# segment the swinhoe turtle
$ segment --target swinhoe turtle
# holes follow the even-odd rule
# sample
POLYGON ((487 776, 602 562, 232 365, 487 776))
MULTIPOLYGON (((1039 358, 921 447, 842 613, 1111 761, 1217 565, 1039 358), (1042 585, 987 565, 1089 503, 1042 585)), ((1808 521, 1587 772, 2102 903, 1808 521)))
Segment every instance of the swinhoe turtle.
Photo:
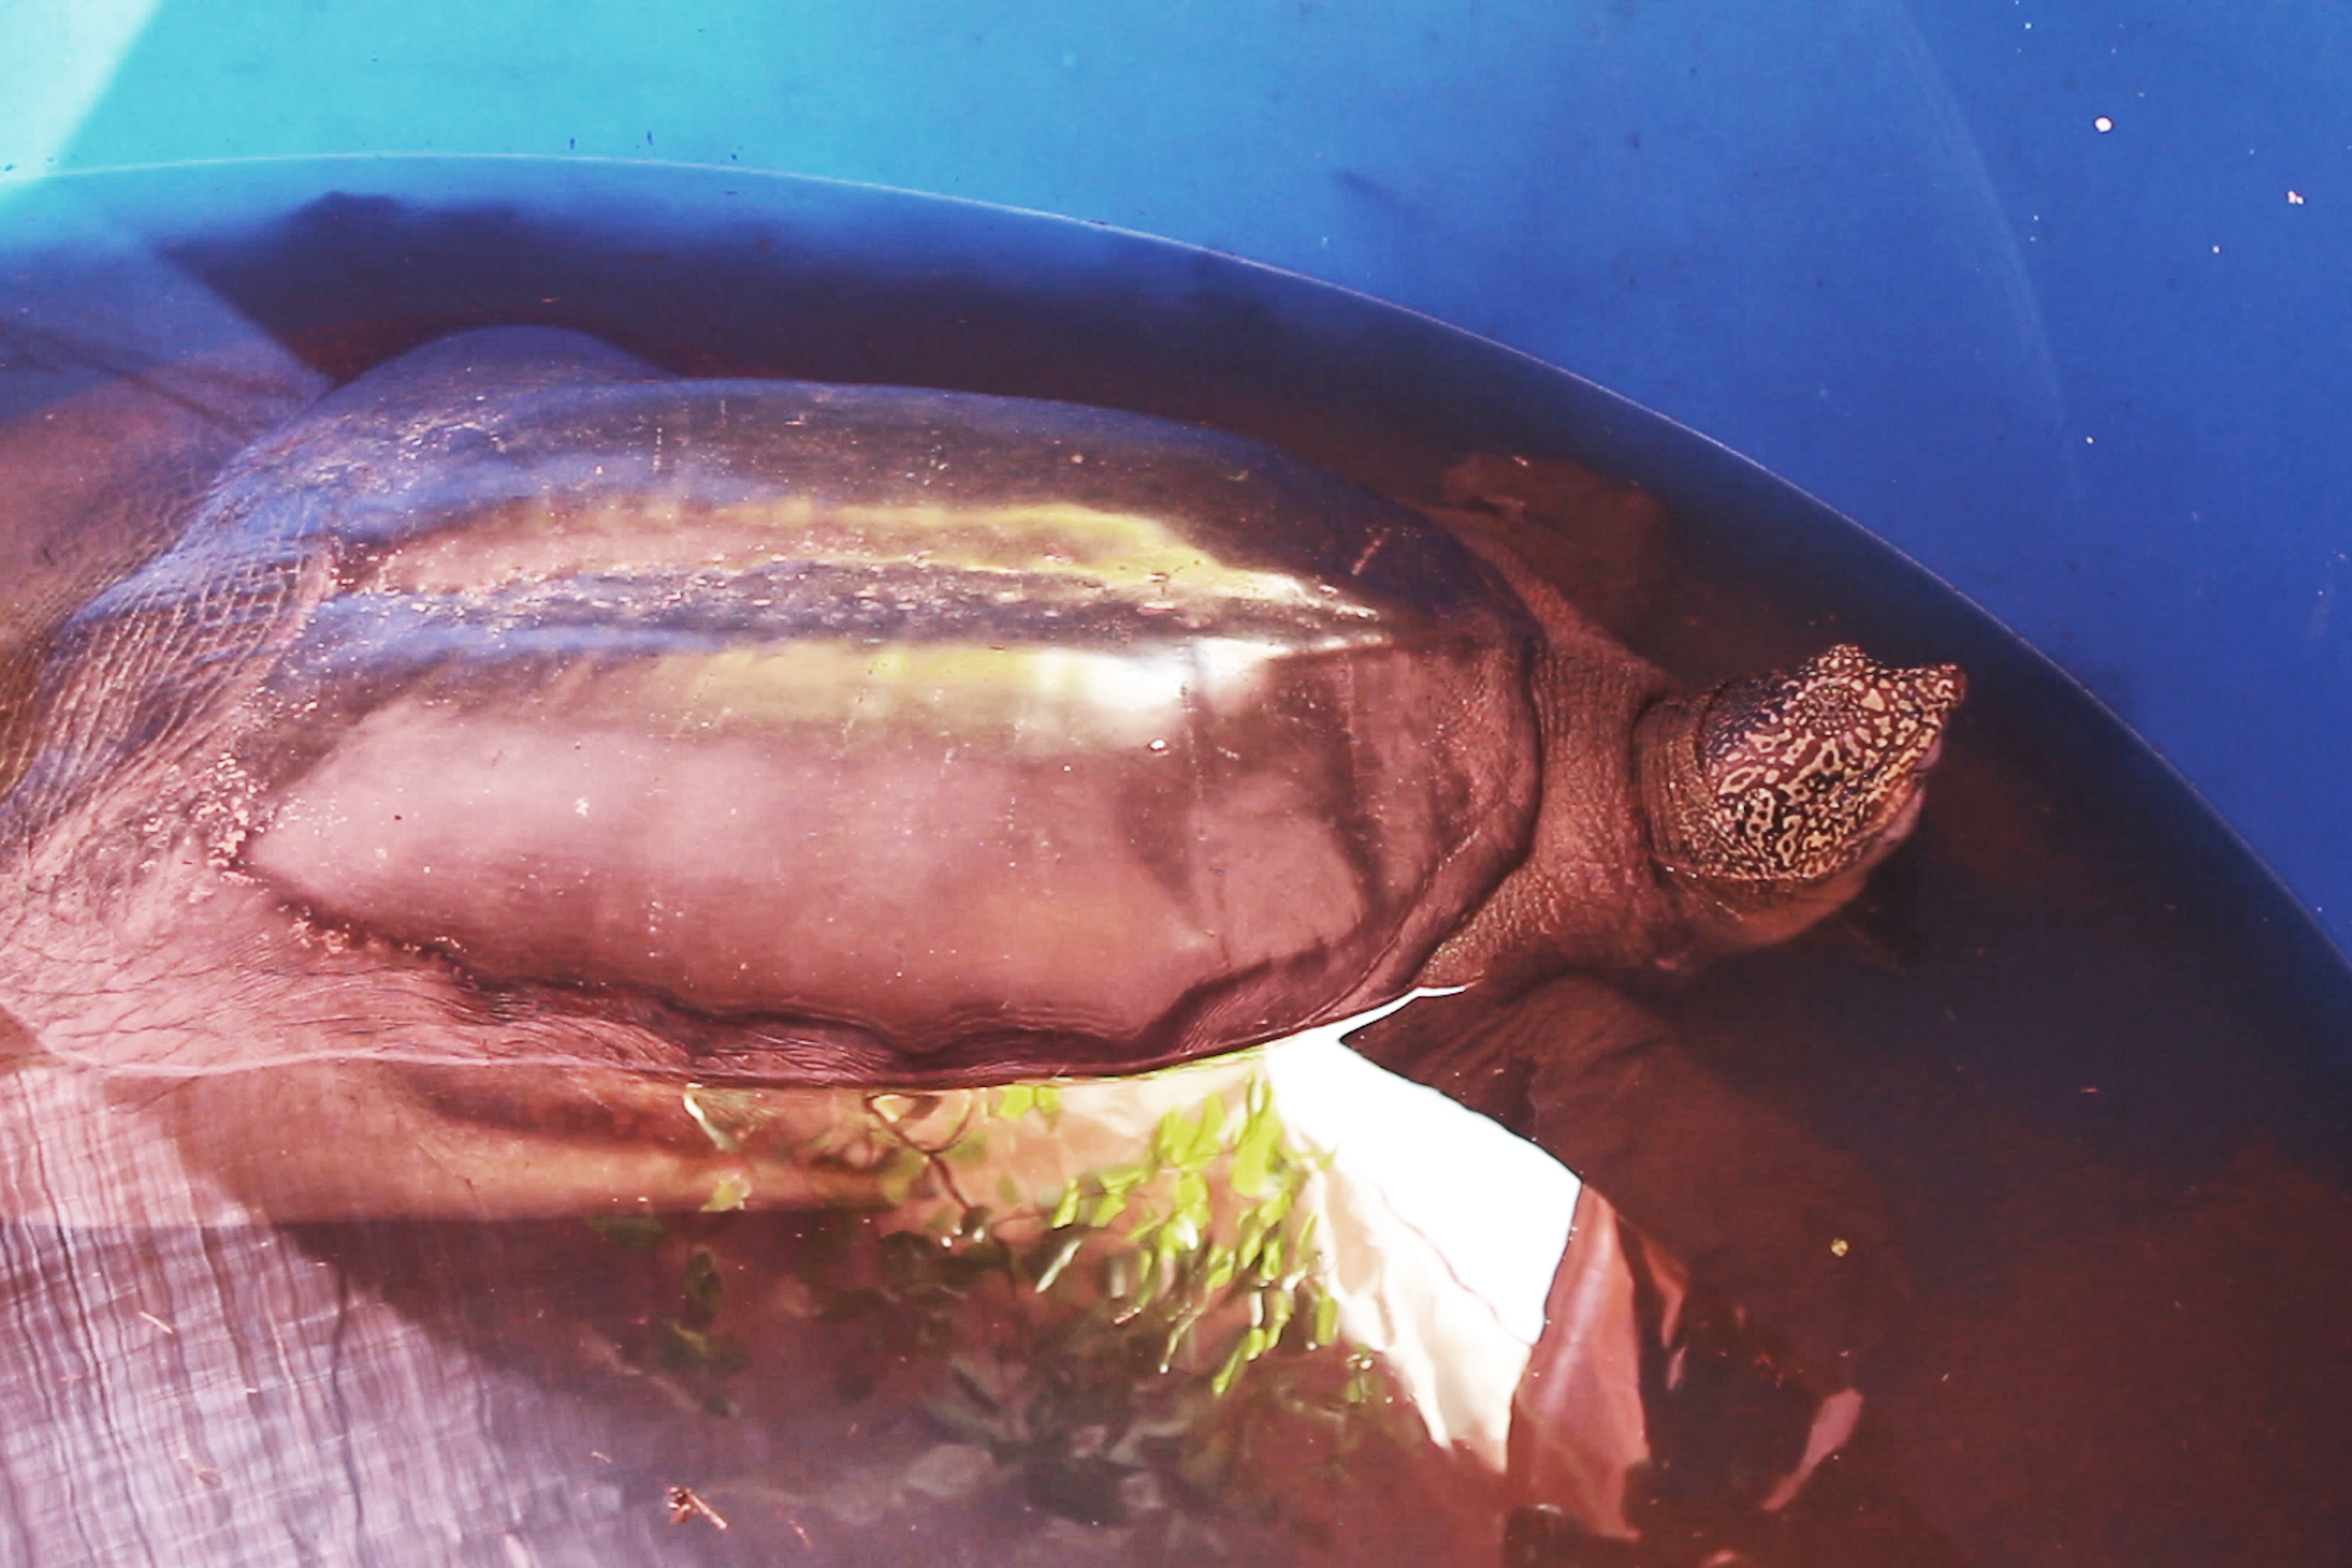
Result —
POLYGON ((1797 668, 1689 696, 1590 623, 1513 555, 1245 440, 1096 408, 919 390, 679 378, 578 333, 507 328, 444 338, 360 377, 242 451, 194 501, 176 542, 74 615, 51 641, 0 826, 11 905, 0 950, 0 1002, 58 1058, 180 1071, 323 1058, 571 1063, 740 1082, 940 1086, 1142 1068, 1284 1036, 1425 986, 1675 967, 1790 935, 1835 908, 1908 829, 1963 677, 1951 666, 1895 670, 1838 646, 1797 668))
MULTIPOLYGON (((1249 442, 1099 409, 911 390, 683 380, 577 333, 506 329, 443 339, 329 394, 229 458, 159 459, 173 482, 119 485, 121 504, 167 498, 140 538, 175 541, 44 630, 31 699, 0 731, 0 1087, 27 1131, 0 1155, 0 1206, 81 1225, 233 1220, 182 1176, 217 1178, 250 1218, 506 1216, 875 1199, 874 1171, 762 1164, 757 1190, 724 1184, 761 1136, 835 1131, 841 1099, 810 1089, 942 1088, 1132 1071, 1286 1037, 1426 988, 1472 986, 1375 1057, 1475 1103, 1495 1046, 1548 1055, 1537 1098, 1568 1116, 1626 1102, 1606 1068, 1652 1025, 1604 982, 1784 938, 1835 909, 1912 826, 1959 672, 1886 669, 1842 647, 1798 669, 1689 696, 1580 615, 1503 542, 1447 527, 1249 442)), ((1603 1334, 1624 1365, 1760 1366, 1800 1440, 1731 1490, 1776 1508, 1853 1418, 1687 1299, 1646 1244, 1587 1201, 1511 1418, 1510 1483, 1553 1514, 1612 1474, 1577 1518, 1623 1534, 1622 1475, 1700 1416, 1657 1413, 1697 1396, 1582 1374, 1603 1334)), ((122 1301, 179 1300, 174 1344, 193 1343, 224 1257, 289 1269, 264 1242, 206 1242, 122 1301)), ((451 1464, 509 1515, 498 1461, 451 1464)))

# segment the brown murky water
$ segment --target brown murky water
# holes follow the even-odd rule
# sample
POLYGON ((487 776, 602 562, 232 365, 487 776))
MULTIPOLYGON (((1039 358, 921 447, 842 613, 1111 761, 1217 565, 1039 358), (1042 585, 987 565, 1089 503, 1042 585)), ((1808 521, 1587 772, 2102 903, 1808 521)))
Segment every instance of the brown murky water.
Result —
MULTIPOLYGON (((695 185, 688 211, 644 176, 561 218, 338 199, 263 226, 183 234, 164 254, 321 375, 337 381, 457 327, 527 321, 586 329, 679 372, 894 382, 1067 398, 1204 422, 1273 442, 1405 500, 1437 505, 1475 455, 1575 459, 1643 483, 1666 504, 1662 529, 1557 467, 1472 482, 1565 523, 1545 567, 1636 648, 1693 682, 1800 657, 1847 637, 1895 659, 1958 659, 1973 685, 1919 833, 1852 915, 1801 940, 1634 997, 1667 1031, 1577 1063, 1555 1152, 1691 1269, 1868 1396, 1864 1425, 1759 1556, 1781 1563, 2185 1563, 2328 1561, 2352 1529, 2337 1479, 2352 1459, 2352 1336, 2336 1304, 2352 1292, 2352 985, 2337 960, 2179 785, 2088 701, 1939 588, 1718 451, 1493 349, 1213 258, 854 193, 802 193, 772 204, 695 185)), ((1316 1358, 1210 1415, 1132 1407, 1137 1385, 1100 1371, 1063 1383, 1058 1446, 1035 1443, 1009 1362, 1069 1350, 985 1257, 948 1293, 900 1278, 841 1220, 722 1213, 625 1236, 561 1222, 370 1222, 259 1233, 107 1234, 27 1223, 5 1229, 12 1417, 0 1447, 21 1561, 73 1538, 172 1562, 274 1561, 254 1540, 349 1540, 371 1561, 821 1563, 1492 1562, 1506 1500, 1477 1468, 1437 1456, 1316 1358), (1127 1465, 1065 1441, 1093 1401, 1166 1429, 1150 1464, 1127 1465), (378 1355, 386 1322, 424 1329, 425 1350, 378 1355), (470 1521, 445 1541, 404 1535, 436 1517, 470 1521), (226 1325, 202 1353, 181 1315, 226 1325)), ((1535 1114, 1523 1086, 1489 1090, 1506 1122, 1535 1114)), ((1522 1529, 1515 1562, 1619 1562, 1535 1547, 1522 1529)), ((1699 1560, 1696 1537, 1652 1542, 1658 1563, 1699 1560)))

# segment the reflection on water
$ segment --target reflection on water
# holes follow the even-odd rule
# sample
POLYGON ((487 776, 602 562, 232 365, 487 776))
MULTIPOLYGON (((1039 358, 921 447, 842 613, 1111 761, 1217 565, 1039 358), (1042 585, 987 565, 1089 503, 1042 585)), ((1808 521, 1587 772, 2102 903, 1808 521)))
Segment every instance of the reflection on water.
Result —
MULTIPOLYGON (((2343 1337, 2325 1307, 2352 1278, 2331 994, 2279 960, 2299 938, 2245 921, 2260 900, 2166 782, 2084 727, 2046 679, 1920 584, 1864 554, 1828 558, 1717 497, 1675 493, 1675 467, 1641 473, 1675 516, 1527 448, 1597 456, 1535 415, 1487 409, 1449 348, 1382 363, 1400 329, 1367 310, 1348 346, 1273 310, 1265 282, 1135 268, 1026 299, 1016 282, 907 268, 885 229, 864 271, 836 215, 799 250, 742 228, 641 237, 331 203, 287 226, 53 270, 12 310, 0 372, 12 561, 0 692, 19 708, 38 648, 71 606, 161 547, 152 512, 336 379, 453 328, 517 319, 588 328, 682 371, 856 376, 1084 398, 1214 420, 1283 443, 1412 502, 1477 512, 1609 629, 1693 682, 1794 658, 1845 637, 1908 658, 1962 658, 1978 685, 1922 830, 1853 913, 1798 943, 1670 982, 1423 998, 1359 1037, 1365 1051, 1552 1149, 1591 1184, 1549 1205, 1498 1131, 1441 1145, 1442 1106, 1351 1156, 1300 1089, 1246 1055, 1125 1083, 798 1098, 533 1056, 534 1014, 494 989, 478 1001, 515 1046, 503 1066, 215 1072, 197 1058, 115 1063, 8 1020, 6 1477, 14 1555, 26 1561, 1640 1563, 2199 1562, 2311 1555, 2329 1527, 2343 1337), (1528 1254, 1515 1275, 1425 1207, 1443 1173, 1493 1160, 1484 1201, 1528 1254)), ((138 1029, 185 1001, 171 972, 130 976, 113 1006, 138 1029)), ((344 1026, 364 989, 320 989, 311 1005, 344 1026)), ((1471 355, 1496 387, 1526 372, 1471 355)))

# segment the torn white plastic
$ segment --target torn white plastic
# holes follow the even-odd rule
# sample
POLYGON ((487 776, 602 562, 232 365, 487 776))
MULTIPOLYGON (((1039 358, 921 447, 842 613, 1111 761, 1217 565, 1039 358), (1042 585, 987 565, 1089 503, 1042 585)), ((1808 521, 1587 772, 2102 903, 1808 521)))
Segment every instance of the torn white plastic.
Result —
POLYGON ((1328 1153, 1331 1164, 1310 1187, 1345 1340, 1377 1352, 1421 1412, 1433 1442, 1465 1445, 1499 1470, 1505 1466, 1513 1398, 1545 1324, 1545 1302, 1568 1239, 1581 1184, 1575 1175, 1538 1149, 1437 1092, 1376 1068, 1340 1043, 1345 1036, 1414 999, 1410 996, 1385 1007, 1274 1044, 1263 1053, 1277 1110, 1296 1140, 1328 1153))

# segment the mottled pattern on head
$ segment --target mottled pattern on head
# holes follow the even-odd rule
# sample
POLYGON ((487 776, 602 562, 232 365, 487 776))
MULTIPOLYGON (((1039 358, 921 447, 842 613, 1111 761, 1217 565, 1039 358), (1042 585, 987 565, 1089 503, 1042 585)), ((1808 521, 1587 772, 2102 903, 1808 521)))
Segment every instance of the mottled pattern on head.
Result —
POLYGON ((1911 797, 1950 711, 1965 695, 1965 679, 1953 665, 1891 669, 1851 645, 1840 645, 1796 669, 1724 686, 1696 705, 1695 773, 1672 805, 1684 820, 1669 825, 1682 869, 1736 881, 1801 883, 1836 874, 1864 855, 1911 797))

